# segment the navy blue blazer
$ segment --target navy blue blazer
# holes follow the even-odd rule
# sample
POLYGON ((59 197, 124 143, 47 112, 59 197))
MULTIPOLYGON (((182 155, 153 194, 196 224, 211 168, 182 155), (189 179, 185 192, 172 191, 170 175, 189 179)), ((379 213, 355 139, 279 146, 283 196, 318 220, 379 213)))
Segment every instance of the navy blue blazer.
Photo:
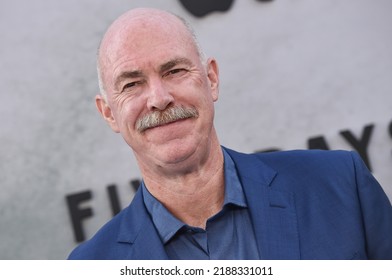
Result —
MULTIPOLYGON (((296 151, 253 154, 243 154, 227 149, 235 164, 247 201, 261 259, 392 259, 392 206, 385 193, 356 153, 341 151, 296 151)), ((100 229, 92 239, 80 245, 70 255, 68 259, 168 259, 167 254, 151 219, 144 205, 140 188, 131 204, 100 229)))

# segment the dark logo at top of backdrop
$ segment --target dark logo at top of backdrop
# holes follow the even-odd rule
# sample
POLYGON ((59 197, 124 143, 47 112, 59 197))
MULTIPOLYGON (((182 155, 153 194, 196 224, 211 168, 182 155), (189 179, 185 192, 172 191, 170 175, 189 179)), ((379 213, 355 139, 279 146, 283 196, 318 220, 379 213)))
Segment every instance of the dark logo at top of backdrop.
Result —
MULTIPOLYGON (((219 12, 224 12, 228 11, 231 7, 234 1, 235 0, 183 0, 179 0, 180 2, 185 8, 187 10, 192 14, 197 17, 201 17, 205 16, 210 13, 218 11, 219 12)), ((256 0, 259 2, 269 2, 274 0, 256 0)))
POLYGON ((218 11, 223 12, 228 11, 231 7, 234 0, 197 0, 199 1, 191 0, 180 0, 181 4, 192 14, 197 17, 202 17, 212 12, 218 11))

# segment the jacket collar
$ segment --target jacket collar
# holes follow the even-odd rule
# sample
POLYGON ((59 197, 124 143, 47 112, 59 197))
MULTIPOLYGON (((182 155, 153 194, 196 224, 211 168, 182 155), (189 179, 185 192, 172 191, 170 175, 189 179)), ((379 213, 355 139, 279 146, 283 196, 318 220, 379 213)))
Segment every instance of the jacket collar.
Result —
POLYGON ((259 252, 261 259, 300 259, 299 237, 298 233, 296 212, 294 200, 294 194, 285 190, 285 186, 279 183, 278 177, 278 173, 262 161, 260 154, 249 155, 240 153, 226 149, 235 163, 243 187, 250 211, 250 213, 254 228, 259 252))
POLYGON ((162 241, 161 241, 149 214, 148 213, 143 201, 143 195, 140 187, 134 197, 129 207, 124 210, 125 211, 121 222, 117 242, 122 243, 133 244, 127 253, 126 259, 139 259, 143 260, 152 259, 169 259, 164 249, 162 241))

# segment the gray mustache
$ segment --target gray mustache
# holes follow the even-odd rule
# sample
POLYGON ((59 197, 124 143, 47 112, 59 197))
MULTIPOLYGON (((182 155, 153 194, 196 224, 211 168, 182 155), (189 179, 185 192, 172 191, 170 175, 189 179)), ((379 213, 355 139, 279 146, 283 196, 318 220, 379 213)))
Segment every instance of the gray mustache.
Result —
POLYGON ((197 109, 192 107, 188 108, 181 106, 173 106, 168 108, 163 111, 154 111, 144 116, 137 120, 136 124, 136 128, 139 132, 143 132, 148 129, 180 120, 190 118, 197 118, 199 115, 197 109))

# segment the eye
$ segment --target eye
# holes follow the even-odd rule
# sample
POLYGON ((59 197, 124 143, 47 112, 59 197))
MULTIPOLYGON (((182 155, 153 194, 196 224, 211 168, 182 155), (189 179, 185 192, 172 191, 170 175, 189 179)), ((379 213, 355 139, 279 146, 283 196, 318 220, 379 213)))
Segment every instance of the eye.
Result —
POLYGON ((176 76, 182 74, 186 72, 186 69, 182 68, 175 68, 177 69, 173 69, 169 71, 164 74, 164 77, 171 76, 176 76))
POLYGON ((122 89, 122 91, 131 90, 135 88, 135 87, 141 83, 140 81, 134 81, 136 82, 131 82, 124 85, 122 89))

